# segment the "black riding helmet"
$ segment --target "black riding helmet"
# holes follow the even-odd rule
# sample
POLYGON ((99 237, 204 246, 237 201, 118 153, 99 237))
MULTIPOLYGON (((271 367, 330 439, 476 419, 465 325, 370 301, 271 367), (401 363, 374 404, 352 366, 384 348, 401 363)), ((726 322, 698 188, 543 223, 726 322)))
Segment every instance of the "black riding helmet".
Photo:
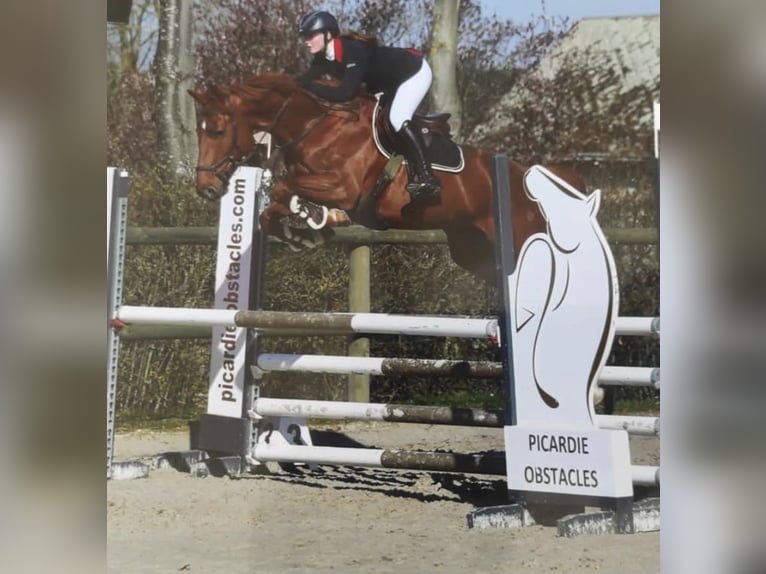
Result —
POLYGON ((316 10, 302 17, 299 23, 298 30, 300 36, 304 38, 318 32, 329 31, 335 36, 339 35, 340 31, 338 23, 335 17, 328 12, 316 10))

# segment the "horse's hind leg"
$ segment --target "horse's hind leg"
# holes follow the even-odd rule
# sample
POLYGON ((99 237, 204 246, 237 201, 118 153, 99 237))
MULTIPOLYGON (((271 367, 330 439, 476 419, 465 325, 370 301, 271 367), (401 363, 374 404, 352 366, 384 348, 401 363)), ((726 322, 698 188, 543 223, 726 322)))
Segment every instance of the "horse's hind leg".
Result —
POLYGON ((445 229, 451 256, 455 263, 490 284, 494 284, 497 280, 496 275, 495 263, 494 242, 489 240, 485 232, 472 225, 462 225, 445 229))

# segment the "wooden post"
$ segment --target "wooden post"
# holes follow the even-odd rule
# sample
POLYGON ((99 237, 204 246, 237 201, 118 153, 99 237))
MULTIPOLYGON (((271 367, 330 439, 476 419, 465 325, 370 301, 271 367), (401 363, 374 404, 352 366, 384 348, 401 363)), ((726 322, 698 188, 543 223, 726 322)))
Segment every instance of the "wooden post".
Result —
MULTIPOLYGON (((405 230, 391 229, 383 231, 374 231, 358 226, 336 228, 335 235, 329 243, 353 244, 364 243, 368 245, 379 244, 446 244, 446 236, 442 230, 405 230)), ((159 245, 172 244, 217 245, 217 227, 143 227, 127 226, 126 243, 130 245, 159 245)), ((641 245, 658 243, 658 228, 603 228, 603 232, 610 243, 619 243, 641 245)))
MULTIPOLYGON (((355 245, 350 247, 349 256, 349 312, 366 313, 370 312, 370 247, 366 245, 355 245)), ((370 392, 369 385, 371 377, 367 374, 349 374, 347 386, 347 400, 353 402, 370 402, 370 392)), ((365 357, 369 356, 370 345, 369 338, 362 335, 350 336, 348 350, 348 356, 365 357)))

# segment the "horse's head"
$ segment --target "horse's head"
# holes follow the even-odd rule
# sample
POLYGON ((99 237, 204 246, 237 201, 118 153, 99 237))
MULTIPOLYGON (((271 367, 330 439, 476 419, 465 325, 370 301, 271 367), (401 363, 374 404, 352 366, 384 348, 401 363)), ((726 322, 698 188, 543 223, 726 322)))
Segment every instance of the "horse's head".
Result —
POLYGON ((212 87, 204 92, 188 91, 198 104, 197 119, 197 130, 199 141, 199 153, 196 183, 197 193, 208 199, 216 199, 225 194, 229 179, 239 166, 250 164, 257 160, 259 151, 253 138, 255 132, 268 132, 278 139, 287 126, 285 121, 281 121, 294 93, 300 90, 293 79, 286 75, 269 73, 254 77, 246 83, 233 85, 227 88, 212 87))
POLYGON ((197 130, 199 146, 198 164, 196 168, 196 188, 199 195, 210 200, 219 198, 225 193, 228 182, 233 173, 243 162, 253 147, 251 132, 247 127, 242 125, 240 109, 241 98, 215 86, 204 92, 188 91, 199 105, 197 113, 197 130))

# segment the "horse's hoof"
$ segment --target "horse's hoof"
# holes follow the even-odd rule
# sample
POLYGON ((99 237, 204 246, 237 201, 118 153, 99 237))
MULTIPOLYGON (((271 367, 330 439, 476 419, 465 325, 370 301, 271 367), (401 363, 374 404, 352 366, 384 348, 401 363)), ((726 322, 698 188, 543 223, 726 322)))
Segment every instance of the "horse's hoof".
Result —
POLYGON ((217 190, 213 186, 198 190, 198 195, 203 198, 207 200, 212 201, 216 200, 220 198, 222 194, 217 190))

